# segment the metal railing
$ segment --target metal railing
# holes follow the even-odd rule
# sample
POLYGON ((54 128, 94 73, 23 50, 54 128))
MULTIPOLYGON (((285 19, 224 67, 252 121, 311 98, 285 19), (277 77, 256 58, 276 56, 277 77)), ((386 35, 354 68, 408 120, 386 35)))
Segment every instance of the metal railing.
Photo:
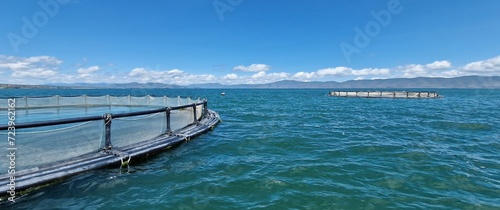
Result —
MULTIPOLYGON (((116 119, 130 117, 146 115, 165 112, 166 118, 166 130, 165 134, 170 135, 174 134, 171 124, 171 112, 175 110, 179 110, 189 108, 193 108, 193 122, 183 127, 199 123, 201 118, 205 116, 208 112, 207 100, 203 100, 202 102, 197 102, 190 104, 178 106, 170 106, 156 109, 152 110, 142 111, 138 111, 127 113, 114 114, 110 113, 106 113, 100 116, 93 116, 73 118, 65 119, 34 122, 15 124, 15 130, 21 129, 34 128, 48 126, 52 126, 86 122, 91 121, 103 120, 104 124, 105 135, 105 145, 102 149, 107 150, 112 149, 111 130, 113 119, 116 119), (197 107, 203 104, 202 116, 197 116, 197 107)), ((9 130, 10 125, 0 125, 0 131, 5 131, 9 130)))

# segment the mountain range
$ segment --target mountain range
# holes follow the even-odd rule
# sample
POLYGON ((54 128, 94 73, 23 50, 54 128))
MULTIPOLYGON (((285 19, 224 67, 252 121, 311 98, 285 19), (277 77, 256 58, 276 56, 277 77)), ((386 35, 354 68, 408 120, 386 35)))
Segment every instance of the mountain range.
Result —
POLYGON ((409 78, 378 79, 370 80, 351 80, 343 82, 327 81, 318 81, 306 82, 290 80, 286 80, 264 84, 249 84, 227 85, 216 83, 195 84, 183 86, 159 83, 73 83, 69 84, 65 83, 57 83, 45 84, 40 86, 34 85, 24 85, 0 84, 0 88, 64 88, 79 88, 83 89, 92 88, 106 88, 115 89, 138 88, 163 88, 176 89, 189 88, 212 89, 258 88, 265 89, 281 89, 304 88, 338 88, 342 89, 355 88, 401 89, 402 88, 500 88, 500 76, 465 76, 453 78, 431 78, 427 77, 409 78))

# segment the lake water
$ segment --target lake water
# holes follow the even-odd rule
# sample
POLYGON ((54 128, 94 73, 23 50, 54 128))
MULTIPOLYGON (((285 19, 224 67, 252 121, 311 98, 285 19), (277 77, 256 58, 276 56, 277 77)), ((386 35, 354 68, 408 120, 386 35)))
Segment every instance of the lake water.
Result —
POLYGON ((248 89, 210 90, 197 89, 153 90, 135 89, 124 90, 0 90, 0 96, 99 95, 146 95, 189 96, 207 98, 210 109, 219 112, 223 121, 216 129, 176 148, 162 153, 142 162, 131 161, 129 172, 116 168, 97 170, 78 175, 20 197, 15 204, 7 203, 0 207, 8 209, 51 209, 58 207, 67 209, 313 209, 500 209, 500 90, 480 89, 465 90, 445 89, 438 91, 445 98, 433 99, 394 99, 342 98, 328 97, 328 89, 268 90, 248 89), (219 96, 223 90, 227 95, 219 96))

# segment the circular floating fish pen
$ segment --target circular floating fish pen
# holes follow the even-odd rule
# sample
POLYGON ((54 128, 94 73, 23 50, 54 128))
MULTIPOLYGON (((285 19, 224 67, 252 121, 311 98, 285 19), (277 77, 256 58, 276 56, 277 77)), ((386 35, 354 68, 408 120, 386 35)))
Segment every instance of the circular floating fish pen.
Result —
POLYGON ((85 171, 108 166, 128 166, 131 161, 146 157, 177 145, 212 129, 220 122, 219 114, 207 108, 207 100, 174 97, 176 98, 145 96, 141 97, 127 96, 122 97, 110 96, 84 96, 73 97, 58 96, 34 98, 29 97, 5 99, 0 99, 0 105, 1 117, 9 120, 8 124, 0 125, 0 135, 9 142, 4 145, 4 160, 0 161, 0 195, 14 196, 12 192, 18 193, 29 188, 38 186, 85 171))
POLYGON ((330 91, 328 96, 341 97, 351 97, 372 98, 438 98, 440 97, 437 91, 330 91))

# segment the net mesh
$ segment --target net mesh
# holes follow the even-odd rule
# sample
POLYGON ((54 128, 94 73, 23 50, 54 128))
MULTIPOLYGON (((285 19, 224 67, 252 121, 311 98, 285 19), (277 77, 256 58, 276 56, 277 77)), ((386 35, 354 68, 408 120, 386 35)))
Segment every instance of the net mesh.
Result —
POLYGON ((130 105, 130 97, 120 97, 110 96, 110 104, 113 105, 130 105))
POLYGON ((84 98, 85 104, 82 105, 96 106, 101 105, 106 105, 110 104, 108 100, 109 96, 103 96, 93 97, 83 96, 84 98))
POLYGON ((59 97, 59 102, 60 106, 75 106, 85 104, 85 98, 83 97, 59 97))
POLYGON ((181 110, 175 110, 171 111, 171 129, 175 131, 185 127, 188 125, 192 124, 194 121, 194 117, 193 108, 189 107, 190 108, 179 109, 181 110))
POLYGON ((111 132, 112 143, 114 147, 122 147, 147 140, 152 139, 156 137, 166 133, 166 113, 158 113, 154 114, 132 117, 122 118, 116 119, 112 121, 111 132))
POLYGON ((149 97, 131 97, 131 100, 130 105, 149 105, 148 98, 149 97))
POLYGON ((58 106, 58 102, 57 97, 53 96, 55 97, 39 98, 27 98, 27 107, 43 107, 58 106))
MULTIPOLYGON (((15 143, 16 151, 16 170, 35 169, 45 165, 78 157, 82 155, 94 153, 105 147, 105 125, 104 120, 97 120, 78 123, 16 129, 15 143)), ((145 96, 141 97, 129 96, 120 97, 112 96, 86 96, 70 97, 55 96, 43 98, 16 98, 16 104, 15 109, 17 113, 16 123, 39 122, 50 120, 57 120, 87 116, 103 116, 101 114, 128 111, 124 106, 130 106, 134 111, 153 109, 160 107, 174 107, 204 102, 200 99, 194 100, 189 98, 173 97, 175 98, 145 96)), ((112 119, 111 126, 111 143, 114 149, 150 140, 167 133, 167 120, 166 111, 152 114, 112 119)), ((193 107, 170 110, 170 128, 175 132, 195 122, 193 107)), ((0 174, 7 174, 9 165, 9 161, 0 161, 0 174)), ((203 112, 204 104, 196 105, 196 118, 201 119, 203 112)), ((0 109, 8 109, 8 99, 2 98, 0 102, 0 109)), ((7 138, 8 134, 7 130, 0 130, 0 136, 7 138)), ((1 111, 0 117, 7 119, 7 111, 1 111)))
POLYGON ((166 103, 167 97, 150 97, 150 105, 155 106, 166 106, 166 103))
MULTIPOLYGON (((16 130, 15 141, 15 153, 16 157, 15 162, 15 171, 34 168, 41 165, 44 165, 98 151, 102 147, 103 125, 103 121, 90 121, 82 123, 62 125, 28 129, 20 129, 16 130)), ((7 161, 0 161, 0 172, 7 172, 8 165, 7 161)), ((0 131, 0 136, 8 136, 7 132, 0 131)))
POLYGON ((197 106, 196 107, 196 115, 198 120, 201 119, 203 112, 203 111, 204 106, 203 105, 199 105, 197 106))
POLYGON ((424 91, 331 91, 330 94, 331 96, 346 97, 371 97, 375 98, 379 97, 380 98, 432 98, 439 97, 438 93, 436 92, 424 91))
MULTIPOLYGON (((110 106, 114 105, 127 106, 151 106, 172 107, 186 105, 194 103, 199 103, 204 102, 200 99, 192 100, 191 98, 171 97, 154 97, 149 95, 140 97, 130 96, 89 96, 85 95, 81 96, 68 97, 64 96, 38 97, 29 97, 15 98, 16 102, 16 109, 31 108, 60 107, 63 106, 110 106)), ((5 98, 0 98, 0 109, 7 109, 9 100, 5 98)))

